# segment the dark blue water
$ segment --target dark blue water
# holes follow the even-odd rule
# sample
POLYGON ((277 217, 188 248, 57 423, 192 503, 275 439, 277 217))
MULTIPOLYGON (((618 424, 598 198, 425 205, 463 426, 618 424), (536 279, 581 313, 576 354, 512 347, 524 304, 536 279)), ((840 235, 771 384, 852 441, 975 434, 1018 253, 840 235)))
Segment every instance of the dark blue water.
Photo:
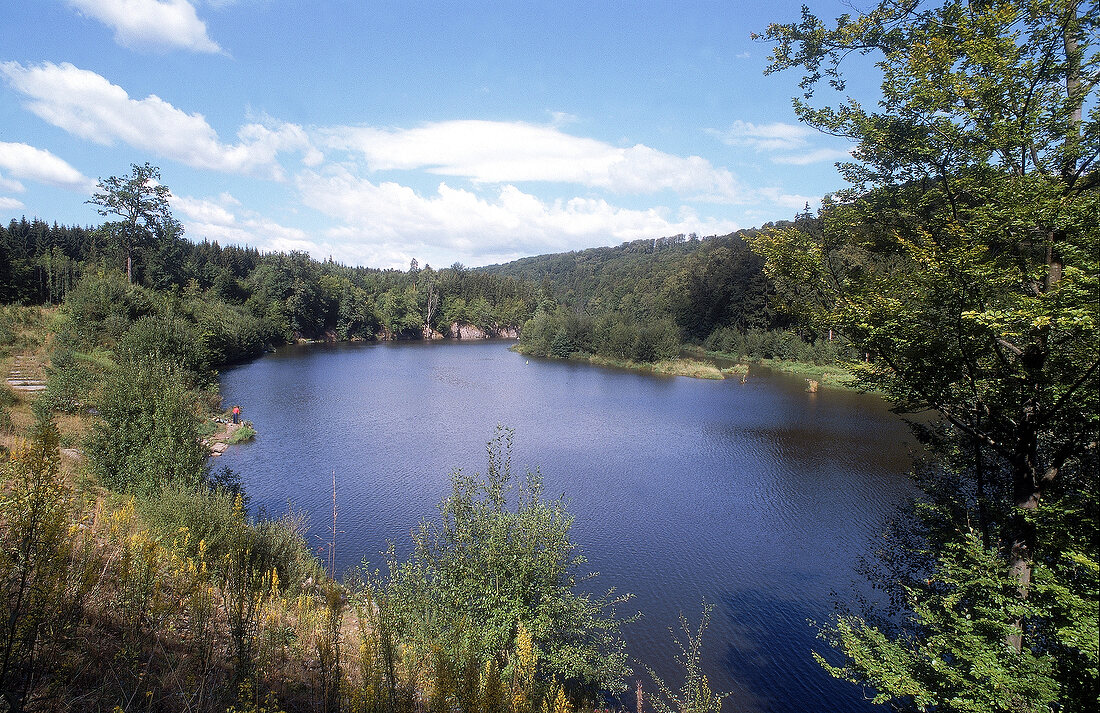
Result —
POLYGON ((876 397, 835 390, 807 393, 803 378, 753 372, 746 383, 657 377, 555 361, 529 359, 509 351, 505 342, 292 346, 222 375, 222 391, 227 404, 239 403, 261 435, 253 444, 233 448, 218 461, 240 472, 253 502, 276 515, 292 505, 310 513, 318 545, 331 519, 332 471, 336 473, 339 507, 338 565, 346 568, 366 559, 379 566, 388 540, 407 553, 410 530, 447 494, 451 469, 485 470, 485 445, 499 423, 515 428, 514 464, 541 470, 546 494, 565 493, 576 518, 573 533, 598 576, 592 585, 635 594, 632 604, 644 617, 625 631, 632 654, 678 687, 671 633, 681 611, 697 622, 703 600, 716 606, 705 639, 705 667, 713 688, 732 692, 726 711, 872 711, 859 689, 830 679, 810 657, 822 647, 807 620, 825 621, 837 600, 865 587, 854 572, 855 561, 892 507, 912 493, 903 475, 908 462, 907 429, 876 397))

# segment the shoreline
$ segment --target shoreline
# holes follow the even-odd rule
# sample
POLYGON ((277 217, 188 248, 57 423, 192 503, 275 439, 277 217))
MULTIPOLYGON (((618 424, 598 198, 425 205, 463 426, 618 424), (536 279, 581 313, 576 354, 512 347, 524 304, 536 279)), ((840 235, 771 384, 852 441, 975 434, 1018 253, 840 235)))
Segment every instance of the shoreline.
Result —
MULTIPOLYGON (((840 364, 822 365, 800 361, 762 358, 748 361, 748 365, 758 365, 774 371, 805 377, 807 381, 817 382, 819 386, 824 386, 849 390, 859 390, 855 383, 855 375, 840 364)), ((690 346, 683 349, 686 352, 719 360, 740 361, 739 355, 722 352, 705 350, 701 347, 690 346)))
POLYGON ((517 343, 509 349, 523 356, 589 364, 595 366, 624 369, 659 376, 676 376, 712 380, 723 380, 729 378, 739 378, 744 384, 749 371, 749 364, 734 364, 730 366, 722 367, 710 361, 681 357, 650 362, 638 362, 626 359, 617 359, 596 354, 577 352, 564 359, 558 357, 533 355, 517 343))
POLYGON ((577 352, 565 358, 533 355, 518 342, 510 350, 525 356, 624 369, 659 376, 679 376, 712 380, 723 380, 729 378, 739 378, 743 384, 750 378, 753 365, 761 366, 769 370, 804 377, 809 391, 815 391, 822 387, 850 390, 858 390, 854 383, 856 377, 842 365, 823 365, 791 360, 767 359, 742 360, 739 355, 705 350, 700 347, 686 346, 682 348, 680 357, 648 363, 612 358, 584 352, 577 352))

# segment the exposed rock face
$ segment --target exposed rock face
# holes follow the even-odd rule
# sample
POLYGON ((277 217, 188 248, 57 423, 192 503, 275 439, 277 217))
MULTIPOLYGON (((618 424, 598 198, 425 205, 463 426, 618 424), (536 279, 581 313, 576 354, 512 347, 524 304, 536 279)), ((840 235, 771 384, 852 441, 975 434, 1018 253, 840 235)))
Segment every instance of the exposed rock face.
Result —
MULTIPOLYGON (((398 333, 383 329, 365 340, 386 341, 459 339, 464 340, 474 340, 495 338, 512 339, 519 339, 519 328, 511 326, 504 327, 497 325, 484 329, 469 323, 456 322, 444 327, 442 331, 422 327, 418 330, 413 329, 398 333)), ((340 341, 337 334, 331 330, 324 333, 324 341, 340 341)), ((308 342, 313 341, 295 333, 298 342, 308 342)), ((364 337, 353 337, 350 341, 364 341, 364 337)))
POLYGON ((518 329, 514 327, 503 327, 495 326, 486 330, 472 324, 455 322, 451 324, 448 330, 448 336, 454 339, 469 340, 495 338, 503 338, 518 339, 518 329))
POLYGON ((485 339, 489 337, 487 333, 478 327, 472 324, 455 322, 450 325, 450 337, 456 339, 485 339))

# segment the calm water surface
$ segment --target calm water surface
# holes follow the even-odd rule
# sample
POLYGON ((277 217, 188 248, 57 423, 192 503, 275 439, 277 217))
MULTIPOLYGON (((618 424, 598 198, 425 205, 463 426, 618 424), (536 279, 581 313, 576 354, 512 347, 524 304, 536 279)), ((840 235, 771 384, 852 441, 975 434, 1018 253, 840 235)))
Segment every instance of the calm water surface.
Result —
POLYGON ((507 350, 506 342, 293 346, 222 374, 222 391, 227 404, 239 403, 260 434, 254 443, 232 449, 217 462, 240 472, 253 502, 276 515, 292 505, 311 514, 314 533, 322 536, 330 518, 332 470, 336 471, 340 516, 339 565, 346 568, 366 559, 379 566, 388 541, 407 554, 410 530, 448 493, 451 469, 485 470, 485 444, 499 423, 515 428, 514 465, 541 469, 547 494, 565 493, 576 520, 573 533, 598 575, 592 586, 634 593, 633 607, 644 616, 625 630, 632 655, 678 686, 670 628, 681 611, 697 622, 703 600, 716 605, 705 644, 705 667, 714 688, 733 692, 726 711, 876 711, 855 687, 833 681, 812 661, 810 650, 821 649, 807 620, 827 619, 836 599, 863 588, 852 566, 891 509, 912 493, 903 476, 908 460, 906 427, 875 397, 832 390, 809 394, 802 378, 754 373, 746 384, 651 376, 520 356, 507 350))

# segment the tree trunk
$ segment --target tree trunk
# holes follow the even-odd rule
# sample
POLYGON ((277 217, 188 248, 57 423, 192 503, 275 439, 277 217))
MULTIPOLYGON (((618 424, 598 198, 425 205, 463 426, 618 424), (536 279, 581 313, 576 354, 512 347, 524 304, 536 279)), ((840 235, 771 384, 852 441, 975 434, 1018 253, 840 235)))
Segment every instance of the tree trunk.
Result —
MULTIPOLYGON (((1038 508, 1043 486, 1057 476, 1057 467, 1052 467, 1049 473, 1041 473, 1038 457, 1038 433, 1025 432, 1019 439, 1017 460, 1013 468, 1013 503, 1016 510, 1010 522, 1011 543, 1009 553, 1010 571, 1017 582, 1019 598, 1026 599, 1029 595, 1033 566, 1032 559, 1036 542, 1035 526, 1027 519, 1038 508)), ((1079 29, 1077 0, 1067 2, 1062 25, 1063 48, 1065 55, 1065 87, 1069 117, 1063 147, 1066 152, 1061 173, 1067 189, 1072 185, 1077 168, 1077 149, 1080 139, 1083 99, 1080 95, 1080 75, 1081 67, 1077 37, 1079 29)), ((1061 257, 1055 249, 1056 236, 1052 230, 1048 236, 1046 260, 1047 272, 1041 288, 1045 294, 1056 287, 1063 277, 1064 267, 1061 257)), ((1028 368, 1029 376, 1037 383, 1046 358, 1047 336, 1045 328, 1038 336, 1039 348, 1034 356, 1035 360, 1028 368)), ((1018 652, 1022 650, 1023 640, 1022 622, 1017 620, 1015 630, 1005 641, 1018 652)))
MULTIPOLYGON (((1029 457, 1014 468, 1013 499, 1016 510, 1010 522, 1010 530, 1011 544, 1009 552, 1010 571, 1017 583, 1017 591, 1020 599, 1026 599, 1029 593, 1032 574, 1032 558, 1035 542, 1035 528, 1028 518, 1038 507, 1041 493, 1033 460, 1029 457)), ((1022 621, 1016 620, 1014 632, 1006 638, 1006 643, 1011 646, 1018 652, 1022 650, 1023 636, 1022 621)))

